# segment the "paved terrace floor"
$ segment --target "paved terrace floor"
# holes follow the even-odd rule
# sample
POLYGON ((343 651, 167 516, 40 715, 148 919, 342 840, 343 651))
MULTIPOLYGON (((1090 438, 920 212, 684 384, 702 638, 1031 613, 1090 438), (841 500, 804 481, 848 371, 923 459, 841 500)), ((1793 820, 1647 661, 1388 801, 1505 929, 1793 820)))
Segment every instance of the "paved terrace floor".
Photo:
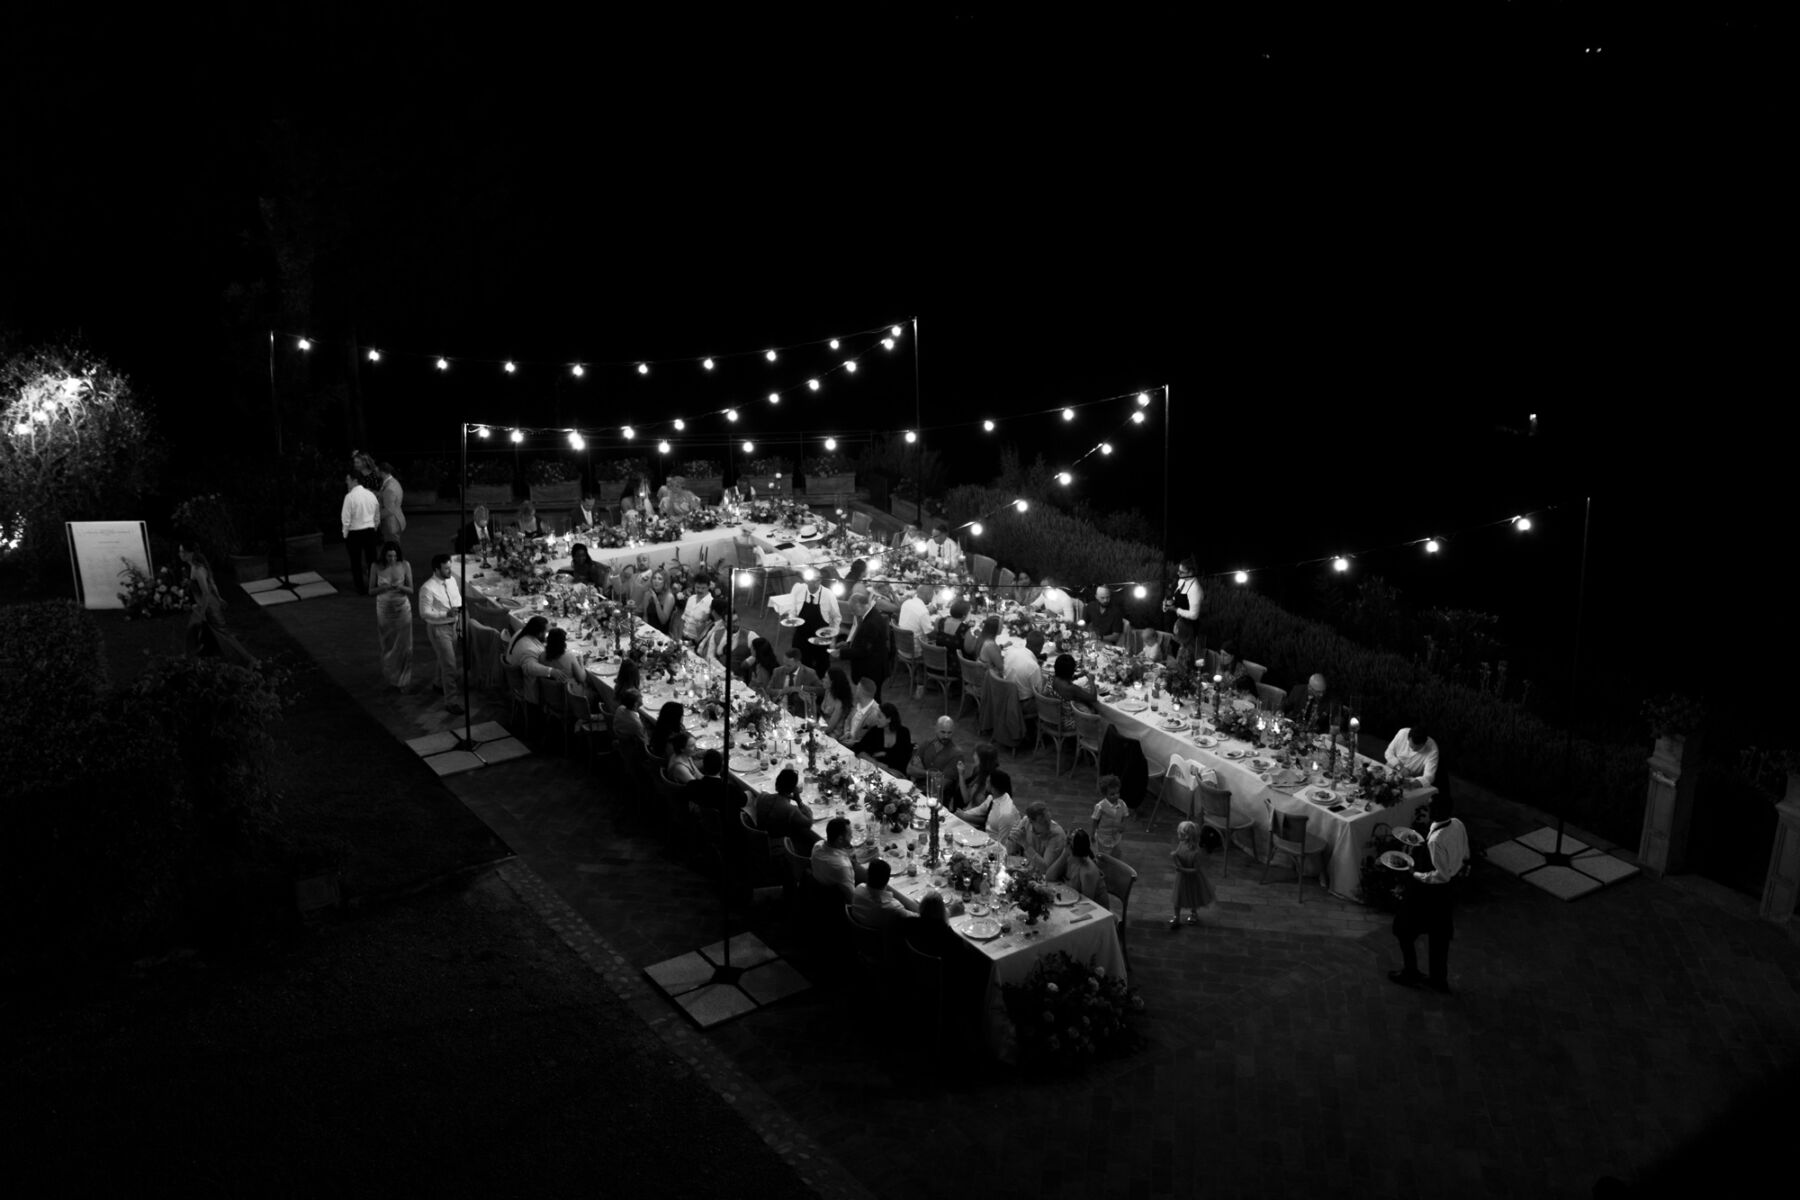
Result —
MULTIPOLYGON (((1039 1083, 977 1057, 933 1065, 890 1002, 837 980, 697 1038, 723 1057, 719 1085, 778 1107, 868 1189, 882 1195, 1157 1196, 1161 1195, 1586 1196, 1601 1176, 1670 1184, 1724 1166, 1709 1154, 1735 1133, 1750 1148, 1779 1095, 1791 1106, 1800 1047, 1800 951, 1790 934, 1697 895, 1691 883, 1639 879, 1567 904, 1489 868, 1459 908, 1449 997, 1397 988, 1385 976, 1398 962, 1386 915, 1309 890, 1300 904, 1291 875, 1259 883, 1260 869, 1236 851, 1225 874, 1216 854, 1205 863, 1219 895, 1198 926, 1170 933, 1172 823, 1166 814, 1152 836, 1135 820, 1122 855, 1140 869, 1127 931, 1132 980, 1148 1001, 1143 1049, 1060 1083, 1039 1083)), ((631 802, 603 776, 552 752, 453 777, 446 782, 543 880, 542 911, 592 943, 591 957, 640 1018, 662 1029, 685 1020, 643 984, 641 968, 717 939, 716 892, 631 820, 631 802)), ((270 610, 385 730, 403 740, 453 723, 424 689, 400 696, 385 689, 378 668, 373 602, 350 593, 270 610)), ((1058 777, 1050 749, 1003 756, 1021 803, 1045 798, 1067 829, 1085 825, 1093 799, 1093 768, 1058 777)), ((1464 817, 1478 843, 1524 831, 1536 822, 1530 810, 1463 787, 1464 817)), ((455 518, 421 515, 407 532, 416 572, 448 541, 455 518)), ((891 683, 887 691, 919 737, 943 708, 891 683)), ((777 906, 755 915, 757 932, 810 968, 777 906)), ((421 625, 415 638, 415 680, 431 679, 433 662, 421 625)), ((348 567, 328 553, 317 566, 344 588, 348 567)), ((500 715, 497 697, 477 702, 476 718, 500 715)), ((958 739, 973 742, 973 715, 959 722, 958 739)), ((781 633, 765 615, 751 624, 766 636, 781 633)))

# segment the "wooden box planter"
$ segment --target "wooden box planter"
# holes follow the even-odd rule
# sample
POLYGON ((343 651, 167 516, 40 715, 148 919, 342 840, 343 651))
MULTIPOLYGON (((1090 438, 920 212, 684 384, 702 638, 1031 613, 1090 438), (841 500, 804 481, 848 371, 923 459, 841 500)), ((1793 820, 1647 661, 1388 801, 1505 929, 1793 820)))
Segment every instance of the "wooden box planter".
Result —
POLYGON ((581 493, 581 484, 577 481, 565 481, 559 483, 549 484, 535 483, 530 486, 530 497, 534 505, 572 506, 579 502, 581 493))
POLYGON ((792 475, 785 474, 781 476, 743 475, 738 478, 737 485, 741 490, 747 487, 753 487, 758 498, 773 497, 786 498, 792 495, 792 475))
POLYGON ((837 501, 847 499, 853 495, 855 490, 855 474, 843 474, 826 476, 808 477, 805 484, 805 494, 808 500, 829 501, 837 501))
POLYGON ((919 509, 916 503, 896 497, 890 497, 888 506, 891 514, 911 525, 919 526, 919 509))
POLYGON ((466 489, 464 501, 471 510, 478 505, 486 506, 490 508, 510 508, 515 504, 512 485, 484 484, 470 483, 466 489))
POLYGON ((404 491, 403 507, 407 508, 420 507, 435 507, 439 502, 439 492, 434 488, 409 488, 404 491))
POLYGON ((601 504, 614 504, 622 499, 625 484, 623 480, 601 480, 598 485, 598 499, 601 504))
POLYGON ((723 497, 723 481, 720 477, 704 478, 688 477, 686 484, 687 488, 703 501, 710 504, 716 504, 723 497))

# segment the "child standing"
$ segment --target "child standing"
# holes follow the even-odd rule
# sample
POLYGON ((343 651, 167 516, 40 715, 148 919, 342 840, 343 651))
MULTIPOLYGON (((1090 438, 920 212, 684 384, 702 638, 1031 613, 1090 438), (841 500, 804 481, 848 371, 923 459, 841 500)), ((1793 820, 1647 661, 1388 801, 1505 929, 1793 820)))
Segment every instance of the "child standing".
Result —
POLYGON ((1176 865, 1177 877, 1174 893, 1174 915, 1167 925, 1172 931, 1179 929, 1181 909, 1185 906, 1190 910, 1187 920, 1189 924, 1197 923, 1198 908, 1210 905, 1215 899, 1215 891, 1201 869, 1201 853, 1199 843, 1199 828, 1193 821, 1183 821, 1176 827, 1177 843, 1170 856, 1176 865))
POLYGON ((1110 774, 1101 777, 1098 782, 1101 797, 1093 809, 1091 831, 1092 840, 1097 850, 1114 857, 1118 857, 1118 849, 1122 842, 1128 809, 1120 797, 1122 782, 1118 776, 1110 774))

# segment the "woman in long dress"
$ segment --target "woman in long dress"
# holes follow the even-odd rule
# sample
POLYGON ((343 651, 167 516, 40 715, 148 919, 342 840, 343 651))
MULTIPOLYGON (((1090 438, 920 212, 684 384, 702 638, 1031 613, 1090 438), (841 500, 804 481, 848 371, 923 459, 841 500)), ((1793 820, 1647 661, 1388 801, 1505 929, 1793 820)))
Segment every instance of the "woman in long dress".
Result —
POLYGON ((369 589, 376 599, 376 619, 382 672, 389 688, 403 690, 410 686, 413 643, 413 613, 410 596, 413 590, 413 579, 410 564, 405 561, 398 542, 390 541, 383 546, 377 563, 370 567, 369 589))
POLYGON ((203 552, 187 545, 180 545, 177 552, 189 569, 188 587, 192 604, 186 635, 188 654, 198 657, 222 657, 239 665, 254 668, 258 662, 228 630, 223 618, 224 600, 218 589, 212 570, 203 552))

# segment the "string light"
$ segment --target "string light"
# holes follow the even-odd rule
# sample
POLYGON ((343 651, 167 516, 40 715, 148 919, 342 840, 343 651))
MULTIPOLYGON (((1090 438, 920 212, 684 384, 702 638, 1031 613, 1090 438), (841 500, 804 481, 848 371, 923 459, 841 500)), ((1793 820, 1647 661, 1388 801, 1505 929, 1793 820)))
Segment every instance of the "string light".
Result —
POLYGON ((754 579, 753 574, 747 570, 737 572, 736 578, 737 586, 745 588, 752 586, 754 579))
POLYGON ((1065 407, 1062 412, 1063 419, 1067 422, 1072 422, 1075 418, 1075 412, 1073 408, 1065 407))
POLYGON ((1348 571, 1350 565, 1348 559, 1343 556, 1339 556, 1333 559, 1332 564, 1334 571, 1341 573, 1348 571))
POLYGON ((715 362, 710 356, 702 360, 703 369, 710 371, 715 370, 715 362))
POLYGON ((837 440, 833 437, 827 437, 824 441, 824 448, 829 452, 835 451, 838 445, 837 440))
POLYGON ((585 368, 581 363, 572 364, 571 371, 572 375, 577 378, 583 377, 585 373, 585 368))
POLYGON ((902 326, 896 325, 890 328, 890 334, 892 337, 897 339, 902 336, 902 326))
POLYGON ((510 360, 505 362, 503 368, 506 373, 511 374, 516 373, 517 369, 516 363, 510 360))
POLYGON ((668 441, 664 440, 658 443, 658 453, 665 455, 671 452, 671 446, 668 441))
POLYGON ((778 405, 780 401, 780 396, 778 392, 772 392, 768 394, 768 400, 771 405, 778 405))
POLYGON ((802 574, 804 580, 810 582, 816 580, 818 576, 817 570, 809 566, 803 569, 802 574))
POLYGON ((858 363, 854 360, 845 360, 842 367, 849 373, 854 374, 858 368, 858 363))
POLYGON ((1059 472, 1056 477, 1059 484, 1066 486, 1072 484, 1072 474, 1066 472, 1059 472))
POLYGON ((522 443, 524 439, 524 435, 522 431, 515 428, 510 432, 510 439, 514 444, 522 443))
POLYGON ((868 560, 868 570, 878 575, 883 568, 883 558, 876 557, 868 560))
POLYGON ((309 338, 303 336, 298 339, 297 344, 298 348, 302 351, 311 351, 313 344, 309 338))
POLYGON ((1249 577, 1248 572, 1240 570, 1235 573, 1234 580, 1237 584, 1242 585, 1247 584, 1249 577))
POLYGON ((634 427, 627 425, 622 428, 622 435, 625 440, 633 440, 635 437, 635 431, 634 427))
POLYGON ((917 442, 917 433, 911 429, 905 432, 905 440, 909 445, 917 442))
POLYGON ((570 431, 568 438, 569 443, 572 449, 579 451, 585 449, 585 441, 582 435, 577 431, 570 431))
POLYGON ((733 408, 727 410, 725 415, 729 421, 734 422, 738 421, 738 414, 737 409, 733 408))
POLYGON ((448 360, 440 356, 436 361, 436 366, 439 371, 447 371, 449 364, 448 360))
POLYGON ((977 537, 981 536, 983 532, 983 526, 981 522, 974 522, 970 527, 971 535, 977 537))
POLYGON ((840 341, 834 338, 829 341, 829 348, 833 351, 837 351, 840 347, 840 341))
POLYGON ((845 593, 845 587, 842 581, 833 581, 830 591, 837 597, 843 597, 845 593))
POLYGON ((892 351, 895 347, 895 340, 890 337, 886 338, 883 338, 881 343, 887 350, 892 351))
POLYGON ((806 382, 809 389, 816 392, 820 390, 821 384, 818 378, 811 378, 806 382))
POLYGON ((1133 596, 1137 599, 1143 599, 1147 597, 1147 589, 1144 585, 1138 584, 1133 590, 1133 596))
POLYGON ((1113 451, 1113 445, 1109 442, 1103 442, 1100 447, 1101 453, 1104 455, 1110 455, 1113 451))
POLYGON ((1424 549, 1427 554, 1435 554, 1439 552, 1441 548, 1440 542, 1435 538, 1428 538, 1424 544, 1424 549))
POLYGON ((476 427, 477 436, 483 439, 488 439, 490 436, 490 429, 484 425, 476 427))
POLYGON ((765 359, 770 363, 776 362, 778 357, 777 353, 774 349, 770 349, 765 352, 765 359))
POLYGON ((996 428, 995 422, 991 419, 988 419, 983 421, 983 427, 985 432, 994 432, 996 428))
POLYGON ((1529 532, 1532 527, 1532 523, 1529 517, 1523 515, 1514 518, 1513 524, 1519 532, 1529 532))
POLYGON ((1028 511, 1029 505, 1027 500, 1021 498, 1014 501, 1014 506, 1017 512, 1022 514, 1028 511))
POLYGON ((742 443, 742 449, 745 454, 750 454, 754 452, 754 442, 747 440, 742 443))
POLYGON ((371 348, 367 353, 367 359, 371 362, 379 362, 381 358, 379 350, 371 348))
POLYGON ((1135 424, 1143 424, 1146 418, 1144 412, 1140 411, 1132 412, 1131 419, 1135 424))
POLYGON ((927 552, 930 544, 928 539, 920 538, 915 543, 915 550, 922 555, 927 552))
POLYGON ((674 427, 677 431, 681 431, 685 430, 685 421, 680 418, 676 418, 673 422, 674 427))
POLYGON ((647 362, 639 362, 637 365, 637 372, 642 376, 648 376, 650 367, 647 362))
POLYGON ((1139 392, 1136 398, 1137 402, 1140 407, 1147 407, 1150 403, 1150 395, 1146 392, 1139 392))

